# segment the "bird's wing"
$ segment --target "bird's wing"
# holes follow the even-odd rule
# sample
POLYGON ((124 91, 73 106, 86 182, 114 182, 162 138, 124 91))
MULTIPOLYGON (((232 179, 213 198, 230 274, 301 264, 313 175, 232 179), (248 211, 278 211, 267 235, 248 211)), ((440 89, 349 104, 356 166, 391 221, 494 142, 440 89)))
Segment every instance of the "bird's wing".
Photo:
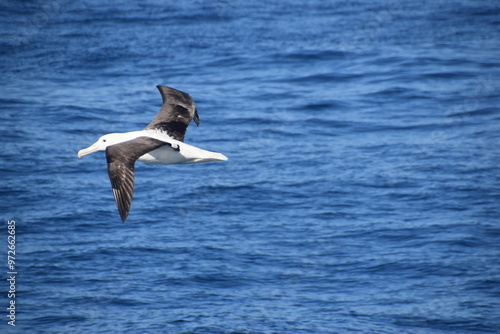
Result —
POLYGON ((136 160, 141 156, 153 150, 166 145, 170 145, 169 143, 156 139, 148 137, 139 137, 135 139, 106 147, 106 154, 108 169, 108 173, 111 183, 115 199, 122 221, 125 222, 131 206, 134 189, 134 165, 136 160))
POLYGON ((145 129, 155 129, 165 131, 171 137, 179 141, 183 141, 186 130, 191 120, 194 120, 197 125, 199 125, 199 117, 194 102, 189 94, 180 91, 169 87, 157 85, 163 100, 163 104, 159 112, 151 122, 145 129))

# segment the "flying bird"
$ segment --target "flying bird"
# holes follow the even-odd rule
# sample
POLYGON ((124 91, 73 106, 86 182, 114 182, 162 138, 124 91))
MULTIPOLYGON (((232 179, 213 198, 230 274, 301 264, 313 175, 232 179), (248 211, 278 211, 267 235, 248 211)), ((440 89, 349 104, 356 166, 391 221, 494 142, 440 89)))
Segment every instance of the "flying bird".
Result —
POLYGON ((185 164, 227 160, 228 158, 220 153, 207 151, 187 144, 183 142, 186 130, 192 119, 199 126, 199 116, 193 100, 190 95, 173 88, 158 85, 157 87, 163 99, 163 105, 154 119, 142 130, 123 133, 110 133, 99 138, 93 145, 78 152, 78 158, 99 151, 105 151, 109 175, 116 204, 122 221, 125 222, 130 210, 134 191, 134 166, 136 161, 154 164, 185 164))

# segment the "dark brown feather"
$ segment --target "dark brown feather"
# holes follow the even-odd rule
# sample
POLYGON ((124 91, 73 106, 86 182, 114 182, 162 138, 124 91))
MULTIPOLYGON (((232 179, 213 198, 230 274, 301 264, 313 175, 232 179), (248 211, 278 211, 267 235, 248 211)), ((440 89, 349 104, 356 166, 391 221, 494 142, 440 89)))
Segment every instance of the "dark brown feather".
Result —
POLYGON ((180 91, 169 87, 157 85, 157 87, 162 97, 163 104, 159 112, 145 129, 155 129, 164 131, 171 137, 182 142, 187 128, 192 119, 199 126, 199 117, 194 102, 189 94, 180 91))
POLYGON ((115 199, 122 221, 125 222, 131 206, 134 190, 134 165, 136 160, 141 156, 149 152, 165 145, 170 144, 153 138, 145 137, 138 137, 136 139, 106 147, 106 155, 108 167, 108 173, 111 183, 115 199))

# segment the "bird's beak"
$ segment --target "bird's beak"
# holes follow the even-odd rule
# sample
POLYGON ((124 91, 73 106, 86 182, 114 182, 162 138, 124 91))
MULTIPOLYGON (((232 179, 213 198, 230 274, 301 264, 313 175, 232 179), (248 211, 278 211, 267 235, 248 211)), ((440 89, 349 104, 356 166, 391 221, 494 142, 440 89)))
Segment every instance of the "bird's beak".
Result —
POLYGON ((80 158, 86 155, 99 151, 99 147, 98 143, 96 143, 91 146, 87 148, 83 149, 78 152, 78 157, 80 158))

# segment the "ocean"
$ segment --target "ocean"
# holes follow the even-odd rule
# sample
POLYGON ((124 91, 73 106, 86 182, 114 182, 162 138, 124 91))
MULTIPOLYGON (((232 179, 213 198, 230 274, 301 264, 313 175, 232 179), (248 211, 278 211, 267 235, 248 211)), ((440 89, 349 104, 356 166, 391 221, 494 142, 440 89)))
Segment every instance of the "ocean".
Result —
POLYGON ((1 6, 0 81, 0 220, 0 333, 69 333, 324 334, 328 333, 433 334, 500 333, 500 1, 296 1, 109 1, 81 0, 7 1, 1 6), (141 130, 153 119, 163 103, 155 85, 168 85, 192 95, 202 124, 189 126, 184 142, 226 155, 229 161, 187 165, 135 165, 135 195, 127 222, 120 221, 109 180, 103 151, 78 159, 77 152, 107 133, 141 130))

